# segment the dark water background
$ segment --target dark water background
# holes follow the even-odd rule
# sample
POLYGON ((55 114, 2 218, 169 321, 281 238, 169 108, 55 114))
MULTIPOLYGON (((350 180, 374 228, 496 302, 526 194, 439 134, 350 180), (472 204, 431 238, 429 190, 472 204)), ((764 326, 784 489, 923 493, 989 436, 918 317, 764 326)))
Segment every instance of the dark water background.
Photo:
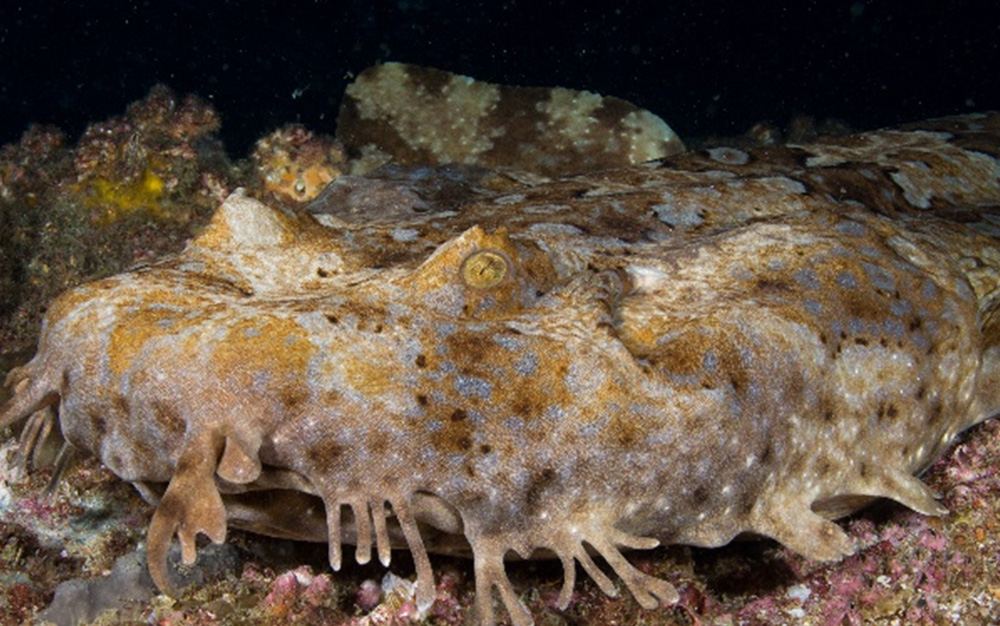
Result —
POLYGON ((351 75, 378 61, 395 60, 434 66, 496 82, 581 88, 626 98, 663 116, 683 137, 742 132, 759 119, 784 124, 795 114, 839 117, 860 129, 1000 106, 1000 0, 719 2, 710 0, 585 2, 513 0, 504 2, 422 0, 321 2, 289 0, 279 2, 167 0, 156 2, 0 2, 0 143, 15 142, 30 122, 56 124, 76 138, 87 123, 118 114, 160 81, 180 93, 194 92, 210 100, 223 117, 223 137, 232 156, 243 156, 256 137, 285 122, 299 121, 320 132, 332 132, 341 94, 351 75))

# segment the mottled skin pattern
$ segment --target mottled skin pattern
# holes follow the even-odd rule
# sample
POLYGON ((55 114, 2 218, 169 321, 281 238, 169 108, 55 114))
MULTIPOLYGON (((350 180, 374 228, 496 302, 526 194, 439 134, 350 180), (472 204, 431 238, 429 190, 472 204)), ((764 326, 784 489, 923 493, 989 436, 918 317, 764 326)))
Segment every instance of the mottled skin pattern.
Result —
POLYGON ((853 551, 852 541, 832 520, 881 496, 934 516, 946 512, 915 475, 940 455, 957 433, 1000 409, 998 297, 1000 286, 1000 114, 934 120, 918 127, 846 137, 827 144, 693 153, 656 163, 523 187, 453 208, 365 219, 337 207, 314 207, 324 224, 234 194, 179 257, 68 291, 48 311, 37 356, 7 380, 16 392, 0 416, 3 426, 29 416, 24 454, 56 418, 69 445, 93 454, 158 507, 147 535, 151 572, 161 588, 170 589, 164 554, 175 533, 191 562, 198 532, 222 542, 228 524, 282 537, 329 541, 331 566, 340 567, 342 542, 357 544, 356 559, 369 560, 373 542, 384 564, 393 545, 408 547, 416 561, 418 605, 433 601, 433 577, 427 551, 471 553, 475 561, 478 619, 492 624, 494 589, 517 625, 532 622, 505 575, 504 556, 556 555, 566 567, 560 605, 569 603, 577 562, 610 595, 616 586, 591 560, 599 554, 645 608, 677 600, 673 586, 634 569, 619 550, 671 543, 718 546, 745 532, 770 537, 813 559, 836 559, 853 551))
POLYGON ((618 98, 555 87, 522 87, 492 84, 433 68, 390 62, 366 68, 346 89, 337 120, 337 137, 352 158, 352 173, 362 173, 390 159, 397 164, 440 165, 452 163, 473 164, 489 168, 511 167, 552 176, 630 165, 683 152, 685 147, 677 136, 659 117, 618 98))

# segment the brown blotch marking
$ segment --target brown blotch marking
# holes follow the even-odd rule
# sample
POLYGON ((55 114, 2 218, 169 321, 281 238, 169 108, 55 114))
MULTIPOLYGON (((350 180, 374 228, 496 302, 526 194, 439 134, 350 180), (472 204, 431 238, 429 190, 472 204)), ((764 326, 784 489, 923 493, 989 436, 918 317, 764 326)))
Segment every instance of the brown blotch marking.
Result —
POLYGON ((712 495, 708 489, 704 486, 700 485, 693 490, 690 497, 691 503, 691 508, 694 510, 701 510, 708 507, 711 496, 712 495))
POLYGON ((718 350, 719 362, 718 367, 720 371, 728 373, 730 383, 734 391, 738 392, 748 387, 752 383, 750 379, 751 375, 748 371, 737 348, 731 344, 723 344, 718 350))
POLYGON ((856 337, 854 340, 855 344, 867 347, 870 343, 868 339, 863 337, 856 337))
POLYGON ((940 401, 935 401, 931 406, 928 413, 928 425, 933 427, 939 424, 944 415, 943 407, 940 401))
POLYGON ((894 403, 889 403, 886 409, 886 416, 890 419, 895 419, 899 413, 898 409, 894 403))
POLYGON ((296 412, 298 408, 309 400, 310 396, 309 390, 305 385, 299 384, 287 384, 281 386, 277 394, 279 402, 286 411, 291 413, 296 412))
POLYGON ((648 225, 646 222, 631 215, 622 214, 608 210, 602 210, 596 217, 596 221, 599 226, 599 232, 606 233, 627 243, 633 243, 639 239, 641 234, 647 230, 648 225))
POLYGON ((488 444, 481 444, 479 449, 482 454, 486 455, 492 452, 492 448, 493 447, 488 444))
POLYGON ((417 403, 422 406, 427 406, 429 401, 427 395, 423 394, 417 394, 416 399, 417 403))
POLYGON ((163 453, 161 449, 154 449, 152 445, 140 439, 137 439, 131 443, 131 454, 134 459, 146 459, 155 458, 163 453))
POLYGON ((336 443, 328 441, 319 444, 307 446, 303 449, 303 453, 314 469, 321 475, 331 475, 338 467, 340 459, 344 452, 343 447, 336 443))
POLYGON ((332 325, 338 325, 339 323, 339 319, 336 315, 327 313, 329 314, 325 314, 325 317, 328 322, 332 325))
POLYGON ((130 414, 130 405, 127 397, 121 394, 116 394, 113 398, 112 403, 114 407, 114 410, 122 415, 127 416, 130 414))
MULTIPOLYGON (((568 368, 562 358, 554 355, 550 367, 540 369, 536 374, 524 380, 524 385, 497 385, 494 389, 494 397, 489 400, 499 406, 508 407, 510 414, 521 419, 529 429, 528 434, 529 439, 540 442, 547 436, 548 427, 532 424, 543 417, 547 407, 567 407, 578 401, 567 387, 566 376, 568 368)), ((503 359, 502 366, 504 370, 513 368, 511 362, 521 354, 504 350, 494 350, 494 360, 503 359)), ((497 380, 497 368, 495 367, 489 372, 472 372, 491 380, 497 380)))
POLYGON ((750 384, 749 375, 740 355, 738 347, 722 333, 702 333, 689 330, 647 357, 647 362, 653 369, 670 374, 686 377, 699 377, 698 385, 710 384, 716 388, 727 382, 737 393, 750 384), (714 350, 717 358, 716 369, 703 378, 699 376, 704 370, 705 353, 710 349, 714 350))
POLYGON ((386 456, 389 452, 390 442, 393 440, 386 434, 380 433, 376 436, 370 438, 367 445, 372 456, 376 458, 381 458, 386 456))
POLYGON ((545 491, 552 486, 557 477, 556 471, 551 468, 545 468, 533 476, 529 484, 525 493, 525 498, 528 514, 532 515, 538 511, 542 503, 542 497, 545 491))
POLYGON ((627 450, 633 448, 641 441, 644 431, 641 426, 641 420, 631 419, 629 415, 622 411, 616 411, 611 417, 610 423, 608 424, 607 431, 611 433, 615 444, 623 450, 627 450))
POLYGON ((536 412, 534 400, 530 394, 518 394, 513 399, 511 406, 511 411, 516 415, 523 418, 531 418, 535 416, 536 412))
MULTIPOLYGON (((498 347, 490 338, 478 333, 459 331, 449 335, 444 341, 448 354, 461 355, 463 363, 478 365, 485 365, 495 362, 495 358, 498 354, 498 347)), ((472 374, 473 368, 463 368, 463 373, 472 374)))
POLYGON ((867 478, 869 472, 868 463, 862 462, 859 467, 859 474, 861 478, 867 478))
POLYGON ((367 331, 373 329, 389 316, 385 308, 368 302, 353 302, 351 305, 350 313, 358 317, 358 321, 356 327, 358 331, 367 331))
POLYGON ((101 413, 91 410, 89 413, 89 419, 91 427, 96 434, 98 438, 102 438, 107 431, 107 423, 105 418, 101 413))
POLYGON ((757 279, 755 287, 758 291, 773 292, 777 292, 786 293, 792 291, 792 288, 786 280, 762 277, 757 279))
MULTIPOLYGON (((842 317, 870 321, 880 321, 884 319, 890 314, 888 310, 888 297, 881 294, 873 288, 866 289, 861 287, 861 282, 859 278, 859 286, 855 288, 839 288, 840 300, 844 304, 842 317)), ((824 284, 837 284, 837 275, 841 272, 834 269, 835 273, 824 280, 824 284)), ((863 273, 859 268, 847 267, 842 269, 856 276, 863 273)), ((841 340, 847 340, 847 333, 842 331, 841 340)))
POLYGON ((340 405, 343 401, 343 396, 339 390, 331 389, 322 392, 317 403, 321 406, 330 407, 334 407, 340 405))
POLYGON ((432 417, 436 417, 441 424, 441 428, 430 433, 431 442, 435 449, 441 451, 463 453, 471 449, 473 440, 473 426, 468 418, 468 412, 461 408, 449 409, 445 407, 439 407, 436 411, 432 409, 432 417))
POLYGON ((160 400, 154 400, 151 405, 153 420, 161 429, 167 432, 178 433, 183 433, 185 426, 185 422, 175 407, 160 400))
POLYGON ((915 397, 918 401, 922 401, 924 398, 926 391, 925 385, 921 385, 917 390, 915 396, 915 397))
POLYGON ((762 451, 759 455, 759 464, 763 465, 769 463, 772 453, 772 447, 770 443, 767 443, 762 451))
POLYGON ((417 367, 422 369, 427 367, 427 356, 421 353, 416 356, 415 360, 415 364, 417 367))
POLYGON ((828 476, 832 468, 832 464, 830 460, 824 457, 817 463, 816 472, 819 477, 824 477, 828 476))

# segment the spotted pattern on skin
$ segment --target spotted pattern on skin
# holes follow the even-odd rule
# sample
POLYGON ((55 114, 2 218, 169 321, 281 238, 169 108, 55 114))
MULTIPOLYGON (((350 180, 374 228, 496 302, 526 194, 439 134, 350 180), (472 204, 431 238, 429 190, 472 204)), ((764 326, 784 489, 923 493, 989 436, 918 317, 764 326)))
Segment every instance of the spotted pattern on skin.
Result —
POLYGON ((674 131, 657 115, 618 98, 557 87, 522 87, 493 84, 431 68, 399 63, 385 63, 365 69, 346 90, 337 121, 337 137, 355 159, 353 171, 362 174, 390 160, 394 163, 432 165, 457 163, 495 168, 514 167, 544 175, 563 175, 644 162, 684 151, 684 145, 674 131))
POLYGON ((14 394, 0 415, 3 426, 32 415, 29 433, 56 419, 69 446, 94 454, 157 507, 148 532, 149 567, 158 585, 170 590, 164 558, 175 535, 191 563, 198 533, 223 542, 228 525, 286 537, 328 542, 331 567, 341 567, 344 543, 356 545, 355 559, 389 564, 391 547, 409 548, 417 565, 417 606, 427 609, 435 595, 429 551, 473 557, 478 619, 492 624, 494 590, 517 626, 533 622, 506 575, 505 556, 553 553, 566 568, 559 606, 570 602, 577 564, 612 596, 612 571, 647 610, 678 599, 674 587, 631 566, 622 551, 675 543, 717 547, 746 532, 771 537, 812 559, 837 559, 855 550, 850 537, 833 521, 875 498, 890 498, 929 516, 946 512, 916 475, 939 457, 959 432, 1000 409, 1000 239, 1000 114, 963 116, 808 145, 688 153, 659 162, 450 198, 365 221, 345 207, 310 207, 317 217, 271 208, 237 192, 222 204, 209 227, 176 258, 70 290, 49 307, 36 357, 8 377, 14 394))

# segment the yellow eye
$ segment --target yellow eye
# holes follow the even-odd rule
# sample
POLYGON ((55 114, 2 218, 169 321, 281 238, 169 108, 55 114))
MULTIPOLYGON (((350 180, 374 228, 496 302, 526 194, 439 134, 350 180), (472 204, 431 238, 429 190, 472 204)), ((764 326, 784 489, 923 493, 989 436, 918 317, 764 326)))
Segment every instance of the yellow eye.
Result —
POLYGON ((463 281, 467 286, 479 289, 488 289, 501 283, 507 275, 510 262, 505 254, 497 250, 485 249, 474 252, 465 258, 461 266, 461 276, 463 281))

